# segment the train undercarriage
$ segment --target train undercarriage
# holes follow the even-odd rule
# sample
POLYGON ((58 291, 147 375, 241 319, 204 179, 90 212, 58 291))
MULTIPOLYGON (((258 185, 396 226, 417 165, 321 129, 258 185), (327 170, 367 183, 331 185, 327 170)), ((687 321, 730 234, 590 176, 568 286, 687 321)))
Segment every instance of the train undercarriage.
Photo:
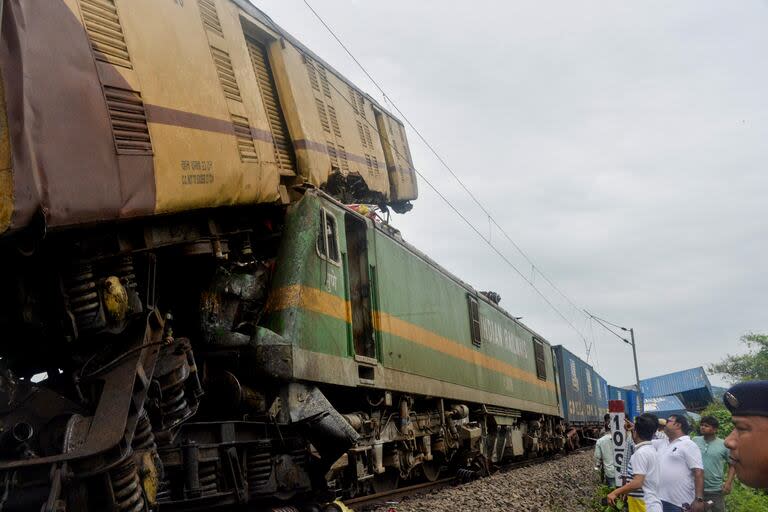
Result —
POLYGON ((0 303, 0 507, 3 511, 158 510, 205 510, 218 507, 267 507, 289 502, 311 510, 338 497, 351 497, 386 490, 408 481, 433 480, 448 471, 482 475, 502 460, 562 451, 570 442, 561 419, 475 403, 459 403, 440 398, 362 387, 356 389, 280 379, 281 343, 262 343, 280 336, 261 326, 281 237, 283 210, 273 207, 217 215, 206 213, 47 235, 24 233, 4 242, 1 248, 0 303))

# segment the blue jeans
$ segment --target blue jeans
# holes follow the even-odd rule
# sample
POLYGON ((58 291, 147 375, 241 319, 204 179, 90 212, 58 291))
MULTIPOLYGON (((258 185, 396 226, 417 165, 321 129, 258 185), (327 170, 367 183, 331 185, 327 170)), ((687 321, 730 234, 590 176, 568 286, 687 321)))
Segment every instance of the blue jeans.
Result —
POLYGON ((668 502, 664 501, 662 501, 662 508, 663 512, 683 512, 682 508, 668 502))

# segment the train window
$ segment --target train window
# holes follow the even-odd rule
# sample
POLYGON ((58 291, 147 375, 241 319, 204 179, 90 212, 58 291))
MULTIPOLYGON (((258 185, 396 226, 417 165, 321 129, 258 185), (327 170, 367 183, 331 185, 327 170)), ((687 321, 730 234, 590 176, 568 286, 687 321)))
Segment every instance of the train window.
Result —
POLYGON ((536 370, 538 379, 542 380, 546 380, 546 367, 544 351, 544 343, 540 340, 533 338, 534 346, 534 353, 536 365, 536 370))
POLYGON ((320 224, 317 241, 317 250, 320 256, 335 263, 340 263, 340 258, 337 227, 336 219, 333 214, 324 209, 320 209, 320 224))
POLYGON ((474 346, 481 347, 481 332, 479 315, 478 302, 474 296, 467 294, 470 322, 471 339, 474 346))

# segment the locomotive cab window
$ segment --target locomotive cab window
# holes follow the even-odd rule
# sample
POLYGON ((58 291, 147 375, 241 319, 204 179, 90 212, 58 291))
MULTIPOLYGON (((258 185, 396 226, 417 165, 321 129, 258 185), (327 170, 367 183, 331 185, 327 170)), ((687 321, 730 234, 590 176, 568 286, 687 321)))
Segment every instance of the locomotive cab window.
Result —
POLYGON ((543 380, 547 380, 545 359, 544 350, 544 343, 540 340, 533 338, 534 346, 534 352, 536 367, 536 371, 538 379, 543 380))
POLYGON ((338 240, 338 233, 336 219, 331 213, 324 209, 320 209, 320 223, 316 247, 319 255, 323 258, 340 265, 340 256, 338 240))

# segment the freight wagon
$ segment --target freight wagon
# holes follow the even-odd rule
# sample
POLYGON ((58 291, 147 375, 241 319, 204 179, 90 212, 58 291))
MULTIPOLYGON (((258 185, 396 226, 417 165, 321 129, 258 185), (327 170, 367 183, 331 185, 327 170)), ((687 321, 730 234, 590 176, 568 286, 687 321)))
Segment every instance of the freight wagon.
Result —
POLYGON ((598 398, 599 387, 593 368, 561 345, 554 346, 554 352, 560 377, 560 393, 564 419, 571 425, 587 425, 602 424, 603 409, 602 404, 603 400, 598 398))
POLYGON ((609 400, 620 400, 624 401, 625 407, 625 415, 631 420, 638 416, 644 412, 643 399, 643 395, 634 390, 611 386, 608 385, 609 400))

